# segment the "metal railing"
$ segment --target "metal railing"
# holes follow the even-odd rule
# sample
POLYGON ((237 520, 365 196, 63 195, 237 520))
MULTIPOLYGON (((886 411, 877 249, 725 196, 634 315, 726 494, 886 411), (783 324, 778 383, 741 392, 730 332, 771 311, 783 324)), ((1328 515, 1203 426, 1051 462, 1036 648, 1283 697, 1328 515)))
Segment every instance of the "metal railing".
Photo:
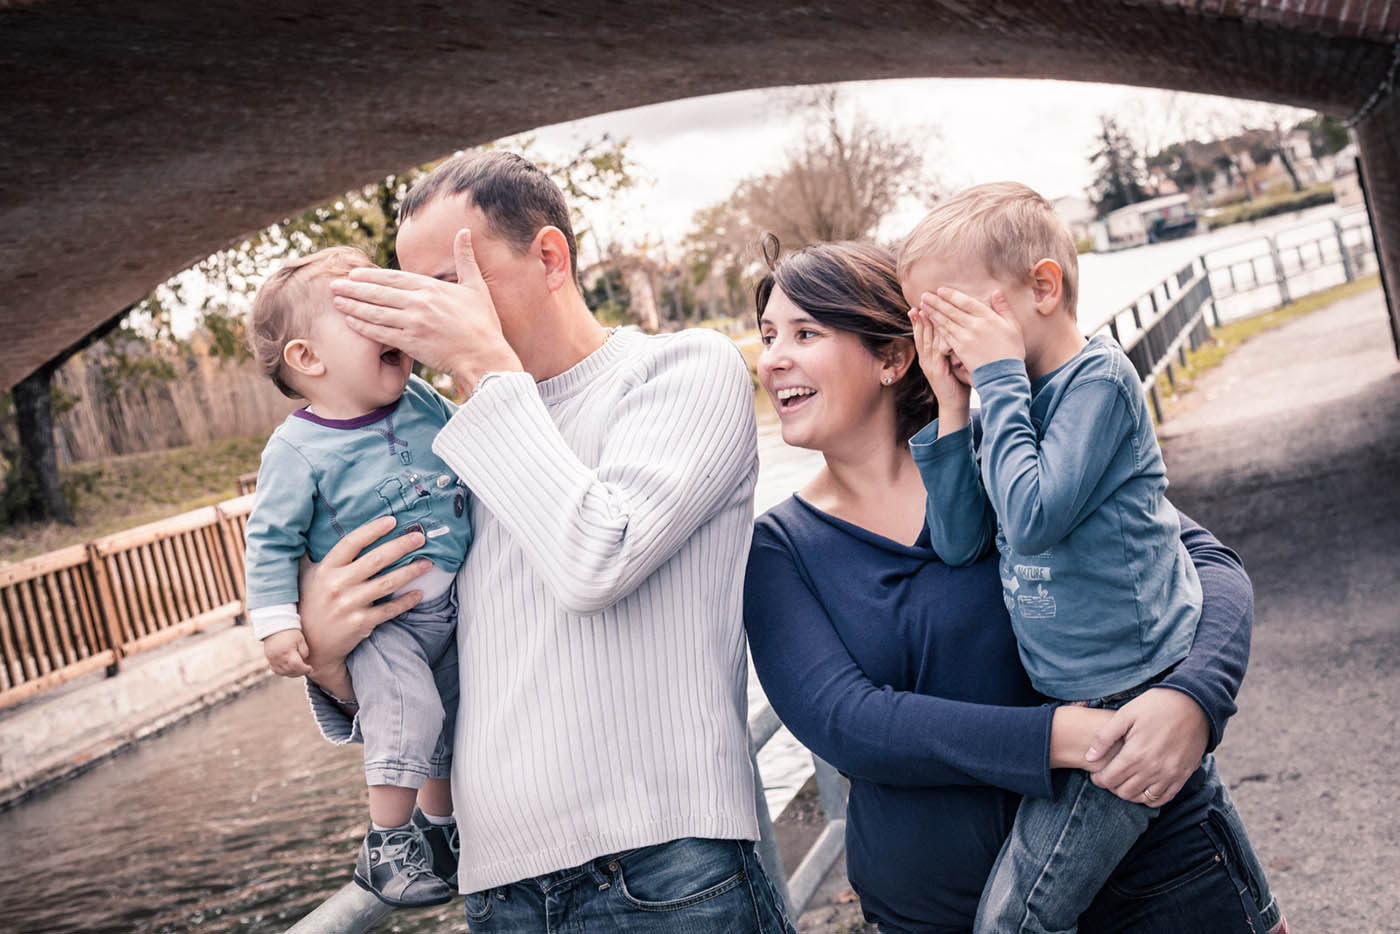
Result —
MULTIPOLYGON (((1304 294, 1344 282, 1349 282, 1376 270, 1376 257, 1372 232, 1366 211, 1362 208, 1330 218, 1330 231, 1316 233, 1320 223, 1301 225, 1213 252, 1203 257, 1215 296, 1222 301, 1270 289, 1275 290, 1259 297, 1270 306, 1287 304, 1304 294), (1237 255, 1248 248, 1248 255, 1237 255)), ((1226 313, 1225 318, 1237 316, 1226 313)))
POLYGON ((1175 385, 1174 360, 1184 366, 1188 347, 1193 350, 1209 338, 1208 311, 1217 327, 1220 322, 1214 306, 1211 280, 1202 258, 1197 258, 1174 275, 1164 280, 1109 320, 1104 327, 1122 347, 1133 364, 1150 401, 1159 424, 1164 419, 1158 383, 1158 375, 1165 372, 1171 384, 1175 385))
POLYGON ((1175 388, 1175 365, 1186 366, 1188 348, 1195 351, 1223 321, 1245 316, 1263 308, 1251 306, 1229 308, 1232 298, 1259 293, 1265 308, 1287 304, 1306 294, 1357 279, 1374 270, 1377 261, 1371 229, 1364 209, 1331 218, 1328 233, 1299 233, 1316 230, 1318 223, 1302 225, 1203 254, 1119 311, 1100 328, 1115 337, 1133 363, 1159 423, 1164 418, 1157 378, 1164 373, 1175 388))

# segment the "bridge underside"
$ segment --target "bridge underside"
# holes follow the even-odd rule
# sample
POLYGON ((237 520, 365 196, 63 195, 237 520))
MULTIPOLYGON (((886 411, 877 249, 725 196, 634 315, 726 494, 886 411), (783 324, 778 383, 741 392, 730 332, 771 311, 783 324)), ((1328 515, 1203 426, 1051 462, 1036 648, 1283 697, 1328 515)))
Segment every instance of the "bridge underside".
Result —
MULTIPOLYGON (((906 0, 878 3, 627 0, 546 5, 284 1, 273 6, 214 0, 193 6, 168 0, 109 3, 24 0, 1 11, 0 188, 0 388, 12 385, 174 273, 237 238, 349 188, 479 141, 589 114, 694 95, 778 84, 916 76, 1057 78, 1154 86, 1276 101, 1349 116, 1385 79, 1400 26, 1400 2, 1321 0, 998 0, 906 0)), ((1400 280, 1400 103, 1390 97, 1358 129, 1384 269, 1391 284, 1400 280)))

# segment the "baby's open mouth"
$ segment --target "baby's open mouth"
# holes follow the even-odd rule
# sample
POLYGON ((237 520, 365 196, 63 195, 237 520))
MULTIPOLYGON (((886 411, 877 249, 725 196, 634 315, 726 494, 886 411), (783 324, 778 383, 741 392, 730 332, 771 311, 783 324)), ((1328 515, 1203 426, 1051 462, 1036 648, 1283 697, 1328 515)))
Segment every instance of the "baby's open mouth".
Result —
POLYGON ((400 350, 393 348, 389 348, 382 353, 380 358, 383 363, 390 366, 396 367, 400 365, 402 361, 402 354, 400 350))

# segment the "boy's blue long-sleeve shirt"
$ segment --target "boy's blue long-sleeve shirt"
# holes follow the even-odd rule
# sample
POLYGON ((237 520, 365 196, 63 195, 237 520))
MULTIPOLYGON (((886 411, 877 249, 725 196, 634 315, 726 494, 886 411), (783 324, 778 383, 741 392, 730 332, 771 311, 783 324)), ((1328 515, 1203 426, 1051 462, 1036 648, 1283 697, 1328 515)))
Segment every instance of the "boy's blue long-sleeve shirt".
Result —
POLYGON ((1190 647, 1200 609, 1200 584, 1180 540, 1176 512, 1166 498, 1165 468, 1135 371, 1115 342, 1102 336, 1090 340, 1070 361, 1031 384, 1022 360, 1002 359, 976 368, 972 377, 981 399, 982 438, 975 451, 971 427, 939 439, 936 421, 910 439, 911 448, 928 492, 927 518, 934 550, 953 564, 976 561, 994 539, 1001 555, 1000 577, 1025 667, 1038 691, 1060 699, 1093 699, 1137 686, 1183 658, 1190 647))
POLYGON ((427 540, 422 548, 397 562, 394 568, 425 556, 444 571, 455 572, 462 562, 471 538, 468 491, 449 467, 432 451, 432 442, 456 407, 415 375, 398 401, 359 418, 340 420, 318 418, 305 409, 294 411, 271 436, 262 454, 253 509, 247 525, 246 573, 249 610, 299 601, 298 560, 303 553, 318 562, 344 534, 376 518, 392 513, 398 521, 395 529, 380 541, 390 540, 416 524, 422 526, 427 540))
MULTIPOLYGON (((745 623, 755 668, 772 708, 800 741, 851 779, 847 848, 850 878, 870 916, 901 929, 968 929, 989 870, 1014 817, 1019 794, 1050 795, 1049 738, 1053 712, 1032 689, 1018 659, 991 556, 964 568, 950 568, 932 551, 926 531, 914 546, 905 546, 841 520, 794 496, 763 515, 757 522, 745 580, 745 623)), ((1182 538, 1203 580, 1204 606, 1192 651, 1161 684, 1194 698, 1206 714, 1214 749, 1231 714, 1248 658, 1253 605, 1249 581, 1236 555, 1184 516, 1182 538)), ((1179 815, 1169 806, 1157 823, 1163 833, 1179 815)))

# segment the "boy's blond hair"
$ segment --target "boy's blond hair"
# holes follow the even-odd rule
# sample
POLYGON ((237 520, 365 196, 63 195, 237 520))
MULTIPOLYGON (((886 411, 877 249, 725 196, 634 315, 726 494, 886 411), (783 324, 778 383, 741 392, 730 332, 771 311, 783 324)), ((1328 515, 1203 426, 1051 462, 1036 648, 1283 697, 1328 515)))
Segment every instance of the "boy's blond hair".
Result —
POLYGON ((974 186, 937 205, 906 237, 898 253, 898 274, 903 283, 916 263, 934 253, 944 258, 977 257, 994 278, 1025 283, 1034 265, 1046 258, 1054 260, 1062 270, 1063 305, 1073 317, 1076 313, 1078 268, 1076 247, 1069 231, 1044 198, 1028 186, 1014 182, 999 182, 974 186))
POLYGON ((252 353, 258 365, 284 395, 293 398, 303 397, 289 382, 283 355, 284 348, 292 340, 306 337, 315 314, 328 305, 329 294, 317 294, 316 285, 348 274, 354 268, 374 265, 365 252, 355 247, 339 246, 322 250, 307 256, 284 263, 267 278, 257 292, 250 315, 248 331, 252 353))

